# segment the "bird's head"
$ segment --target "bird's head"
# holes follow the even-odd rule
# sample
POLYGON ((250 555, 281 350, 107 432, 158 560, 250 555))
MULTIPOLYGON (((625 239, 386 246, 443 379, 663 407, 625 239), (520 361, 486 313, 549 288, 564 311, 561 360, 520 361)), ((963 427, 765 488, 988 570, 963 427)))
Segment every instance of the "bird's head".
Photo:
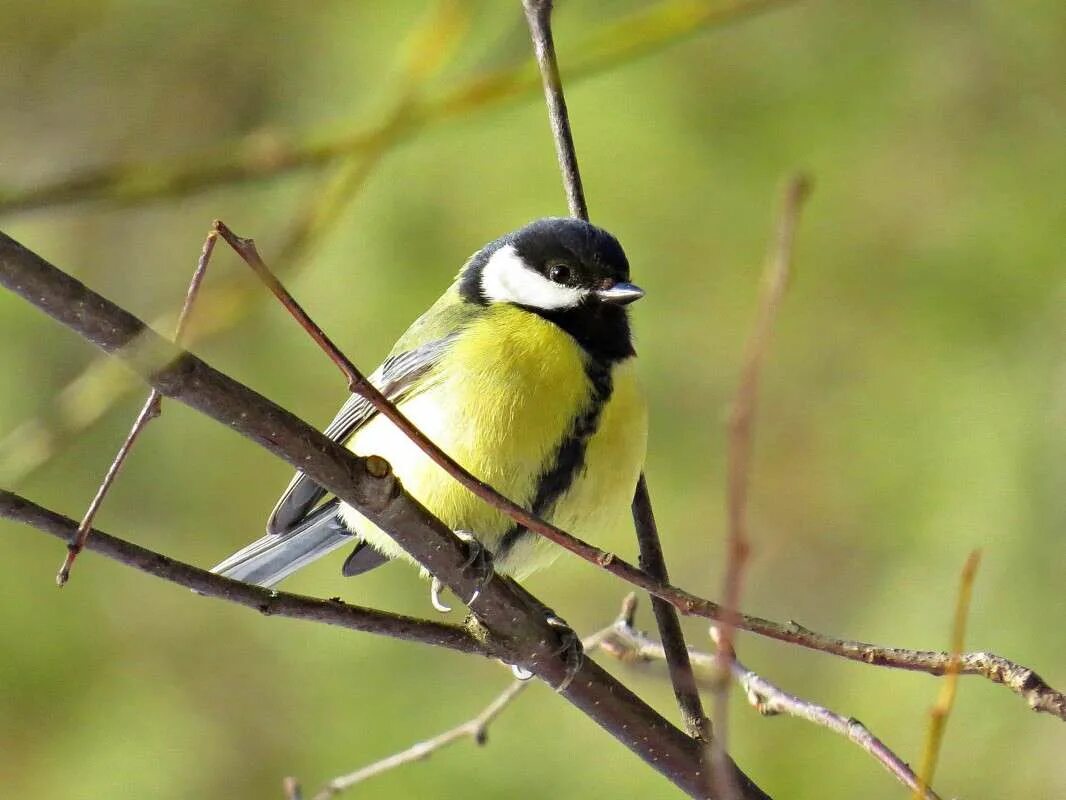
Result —
POLYGON ((545 218, 534 222, 487 245, 469 260, 460 277, 460 288, 465 299, 482 304, 511 303, 539 313, 562 313, 605 306, 622 306, 641 298, 645 293, 629 281, 629 265, 622 247, 611 234, 585 221, 571 218, 545 218))

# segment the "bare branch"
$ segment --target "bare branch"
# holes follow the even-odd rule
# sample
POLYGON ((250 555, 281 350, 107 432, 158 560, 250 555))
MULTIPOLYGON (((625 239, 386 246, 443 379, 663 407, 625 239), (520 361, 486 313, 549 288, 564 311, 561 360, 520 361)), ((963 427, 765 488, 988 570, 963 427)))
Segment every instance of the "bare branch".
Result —
POLYGON ((965 644, 965 632, 974 583, 981 556, 980 550, 974 550, 969 554, 962 571, 954 616, 951 643, 951 659, 935 705, 930 712, 930 719, 920 776, 920 785, 914 789, 914 800, 920 800, 922 788, 931 786, 948 718, 952 710, 956 694, 961 655, 965 644))
POLYGON ((542 81, 549 118, 570 215, 583 220, 589 219, 573 138, 554 45, 551 23, 553 0, 522 0, 542 81))
POLYGON ((475 717, 453 728, 413 745, 406 749, 347 774, 333 779, 314 796, 312 800, 327 800, 353 787, 381 774, 413 762, 424 760, 435 752, 468 737, 479 745, 484 744, 489 724, 532 683, 515 680, 475 717))
MULTIPOLYGON (((446 648, 466 653, 497 657, 489 641, 480 639, 464 628, 346 604, 338 599, 324 600, 257 587, 217 575, 92 528, 92 535, 86 542, 86 549, 166 581, 185 587, 205 596, 223 600, 253 609, 264 615, 304 620, 446 648)), ((67 542, 73 541, 78 526, 74 521, 11 492, 0 489, 0 518, 22 523, 67 542)))
MULTIPOLYGON (((417 743, 406 749, 347 774, 331 780, 314 796, 313 800, 327 800, 371 778, 401 766, 428 758, 433 753, 465 738, 470 738, 479 746, 486 744, 489 726, 528 686, 532 685, 530 681, 515 680, 473 718, 431 738, 417 743)), ((587 654, 597 649, 604 638, 614 630, 616 623, 583 639, 582 643, 587 654)))
MULTIPOLYGON (((668 601, 650 594, 653 613, 665 652, 672 688, 680 710, 683 722, 690 736, 708 743, 712 737, 711 727, 706 715, 689 659, 689 654, 677 610, 668 601)), ((668 583, 668 572, 644 474, 639 479, 632 506, 632 510, 639 547, 639 565, 647 573, 663 583, 668 583)))
MULTIPOLYGON (((149 393, 144 405, 135 420, 126 438, 117 452, 97 491, 80 523, 74 540, 68 545, 67 554, 56 576, 57 583, 61 588, 68 581, 75 560, 84 547, 94 520, 108 492, 113 484, 140 434, 149 422, 161 414, 161 396, 154 387, 149 393)), ((189 316, 205 274, 218 235, 213 228, 205 239, 197 265, 190 282, 179 316, 174 337, 175 344, 182 345, 189 316)))
MULTIPOLYGON (((727 750, 729 697, 727 676, 730 670, 744 568, 749 555, 750 546, 747 530, 747 511, 754 432, 754 423, 761 370, 769 345, 774 323, 790 277, 796 229, 802 205, 810 190, 810 182, 805 176, 797 175, 787 181, 775 233, 766 260, 763 278, 763 290, 753 328, 745 349, 744 364, 729 420, 727 511, 728 546, 722 593, 725 616, 718 629, 720 638, 717 653, 721 679, 715 691, 714 710, 715 738, 711 746, 715 780, 730 773, 725 756, 727 750)), ((720 785, 721 793, 729 800, 739 796, 733 787, 720 785)))
MULTIPOLYGON (((506 660, 535 673, 659 772, 691 795, 703 796, 702 747, 655 712, 652 708, 587 658, 575 675, 560 649, 556 630, 544 619, 543 606, 514 582, 500 579, 481 586, 476 573, 469 570, 464 542, 406 493, 381 458, 360 458, 270 401, 146 329, 142 322, 0 233, 0 285, 4 285, 102 349, 118 357, 163 394, 213 418, 258 443, 355 508, 389 535, 429 572, 460 597, 470 597, 480 590, 472 609, 506 660)), ((745 779, 747 797, 765 797, 755 785, 745 779)))
MULTIPOLYGON (((904 785, 911 789, 918 787, 918 779, 908 765, 856 719, 840 715, 824 707, 786 692, 741 664, 735 658, 730 661, 730 675, 745 692, 752 706, 765 716, 784 714, 806 720, 841 735, 861 747, 904 785)), ((625 663, 641 663, 662 662, 666 657, 663 646, 635 628, 632 614, 616 621, 612 635, 602 640, 601 649, 625 663)), ((691 649, 689 654, 693 664, 705 676, 710 685, 717 685, 720 668, 716 654, 691 649)), ((938 796, 930 790, 925 790, 924 800, 939 800, 938 796)))

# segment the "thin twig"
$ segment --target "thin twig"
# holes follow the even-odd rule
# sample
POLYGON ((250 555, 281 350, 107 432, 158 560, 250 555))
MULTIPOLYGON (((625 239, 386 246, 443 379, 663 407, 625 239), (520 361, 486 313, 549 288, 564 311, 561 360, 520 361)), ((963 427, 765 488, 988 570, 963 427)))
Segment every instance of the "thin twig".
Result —
POLYGON ((920 800, 921 789, 932 784, 947 722, 953 707, 957 689, 957 682, 960 666, 960 656, 965 645, 965 633, 974 583, 981 556, 980 550, 974 550, 969 554, 962 571, 954 615, 951 642, 951 659, 935 705, 930 711, 930 719, 920 774, 920 782, 914 793, 915 800, 920 800))
MULTIPOLYGON (((543 85, 551 129, 570 215, 588 221, 588 212, 555 50, 551 21, 553 0, 523 0, 523 5, 543 85)), ((678 703, 683 722, 690 735, 706 742, 710 736, 710 729, 687 657, 687 649, 677 610, 666 601, 653 596, 652 603, 661 638, 667 647, 669 668, 673 690, 678 703)), ((657 581, 668 583, 668 571, 655 520, 645 476, 641 473, 634 495, 632 510, 638 545, 640 569, 657 581)))
MULTIPOLYGON (((387 145, 392 146, 430 126, 533 93, 541 86, 540 78, 522 62, 484 74, 474 74, 435 98, 418 100, 399 123, 391 121, 333 139, 301 142, 274 141, 268 153, 260 146, 236 143, 179 160, 115 163, 23 189, 0 187, 0 213, 35 209, 93 200, 129 205, 164 198, 178 198, 221 185, 275 178, 298 170, 316 167, 387 145)), ((710 26, 718 26, 787 4, 793 0, 726 0, 722 2, 693 2, 689 0, 666 0, 607 23, 575 44, 568 66, 569 80, 578 80, 648 55, 710 26)))
MULTIPOLYGON (((664 599, 651 595, 652 609, 664 648, 672 688, 680 710, 683 722, 690 735, 703 741, 711 741, 711 727, 704 711, 702 702, 689 659, 689 652, 676 608, 664 599)), ((669 581, 667 568, 644 474, 639 478, 632 509, 640 553, 639 566, 650 575, 665 583, 669 581)))
MULTIPOLYGON (((488 642, 477 638, 463 627, 350 605, 337 598, 324 600, 262 588, 223 577, 113 536, 94 528, 84 548, 155 577, 184 587, 204 596, 223 600, 253 609, 264 615, 312 621, 353 630, 442 647, 466 653, 498 657, 499 653, 488 642)), ((9 491, 0 489, 0 518, 18 522, 68 542, 73 541, 78 527, 74 521, 9 491)))
POLYGON ((587 221, 589 217, 576 154, 553 38, 551 23, 553 0, 523 0, 523 6, 530 31, 544 92, 552 132, 570 215, 587 221))
MULTIPOLYGON (((729 690, 727 676, 730 670, 744 568, 749 555, 750 545, 747 530, 747 514, 755 415, 761 371, 769 345, 774 323, 790 277, 797 223, 803 203, 810 191, 810 181, 804 176, 798 175, 789 179, 786 184, 775 232, 766 260, 763 277, 763 288, 754 325, 746 346, 741 376, 729 418, 727 494, 728 541, 722 593, 722 603, 725 615, 719 628, 718 662, 721 677, 714 698, 714 721, 715 737, 711 748, 715 779, 732 774, 727 765, 729 690)), ((738 796, 736 787, 718 783, 724 800, 735 800, 738 796)))
MULTIPOLYGON (((371 763, 352 772, 330 780, 311 800, 328 800, 357 785, 386 772, 408 764, 426 759, 434 753, 456 742, 468 738, 480 747, 487 743, 488 729, 498 716, 533 683, 527 680, 515 680, 474 717, 448 730, 387 757, 371 763)), ((591 653, 616 627, 612 625, 583 639, 582 643, 586 653, 591 653)))
MULTIPOLYGON (((863 749, 904 785, 913 790, 918 784, 918 778, 906 763, 856 719, 841 715, 815 703, 787 693, 734 659, 730 663, 730 675, 744 691, 750 704, 764 716, 783 714, 806 720, 845 737, 863 749)), ((663 662, 667 656, 662 645, 634 627, 632 614, 617 619, 612 636, 604 638, 600 649, 625 663, 644 663, 663 662)), ((691 649, 689 654, 693 664, 707 679, 710 685, 716 684, 720 668, 716 654, 691 649)), ((925 790, 924 800, 940 800, 934 792, 925 790)))
MULTIPOLYGON (((349 495, 354 506, 365 506, 369 496, 351 491, 353 479, 369 481, 358 488, 379 503, 378 494, 389 481, 365 476, 365 462, 271 402, 152 333, 142 321, 92 291, 0 231, 0 284, 118 359, 168 396, 175 398, 249 438, 305 473, 332 493, 349 495)), ((864 663, 943 676, 951 661, 950 653, 890 647, 827 636, 792 621, 782 623, 743 613, 736 618, 737 627, 766 637, 864 663)), ((959 675, 979 675, 1006 687, 1023 698, 1032 709, 1066 719, 1066 695, 1052 688, 1032 669, 992 653, 982 651, 963 654, 959 675)), ((725 615, 720 605, 674 586, 656 581, 644 572, 604 553, 601 561, 590 560, 633 585, 667 600, 685 615, 721 621, 725 615)), ((457 539, 455 553, 442 546, 442 550, 462 564, 467 555, 457 539)), ((457 589, 461 596, 470 596, 476 586, 468 581, 457 589)), ((380 517, 380 509, 368 509, 368 515, 380 517)), ((422 513, 413 515, 422 525, 422 513)))
MULTIPOLYGON (((162 406, 160 393, 154 388, 149 392, 144 405, 135 420, 126 438, 117 452, 96 493, 78 526, 77 534, 67 547, 67 554, 56 576, 57 585, 63 587, 69 579, 74 562, 84 547, 94 520, 106 496, 122 468, 137 439, 148 423, 160 415, 162 406)), ((206 237, 180 312, 173 340, 178 347, 184 344, 186 326, 205 274, 217 237, 217 232, 213 228, 206 237)))

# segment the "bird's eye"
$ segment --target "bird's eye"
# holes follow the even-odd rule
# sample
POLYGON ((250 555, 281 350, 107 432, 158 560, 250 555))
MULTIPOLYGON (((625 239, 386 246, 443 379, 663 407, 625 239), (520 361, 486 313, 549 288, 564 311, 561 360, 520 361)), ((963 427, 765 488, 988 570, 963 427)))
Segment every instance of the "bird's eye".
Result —
POLYGON ((570 280, 571 276, 571 272, 570 268, 564 265, 552 265, 548 271, 548 277, 554 282, 564 284, 570 280))

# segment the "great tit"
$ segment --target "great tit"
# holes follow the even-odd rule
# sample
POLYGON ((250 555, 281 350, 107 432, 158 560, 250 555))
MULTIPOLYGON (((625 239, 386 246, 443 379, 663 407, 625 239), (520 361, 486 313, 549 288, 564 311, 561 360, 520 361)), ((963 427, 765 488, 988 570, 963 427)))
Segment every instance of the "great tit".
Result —
MULTIPOLYGON (((611 234, 582 220, 546 217, 487 244, 467 261, 446 293, 412 324, 370 379, 426 435, 474 475, 553 524, 593 542, 625 523, 645 455, 647 428, 645 401, 637 378, 627 305, 645 294, 629 280, 629 265, 622 247, 611 234)), ((359 454, 385 457, 404 487, 452 530, 474 537, 491 555, 496 572, 520 580, 554 560, 560 549, 499 513, 454 480, 363 398, 352 394, 324 433, 359 454)), ((355 545, 342 567, 344 576, 356 576, 395 558, 413 561, 386 533, 302 474, 296 473, 269 517, 266 535, 213 567, 215 573, 267 587, 339 547, 355 545)))

